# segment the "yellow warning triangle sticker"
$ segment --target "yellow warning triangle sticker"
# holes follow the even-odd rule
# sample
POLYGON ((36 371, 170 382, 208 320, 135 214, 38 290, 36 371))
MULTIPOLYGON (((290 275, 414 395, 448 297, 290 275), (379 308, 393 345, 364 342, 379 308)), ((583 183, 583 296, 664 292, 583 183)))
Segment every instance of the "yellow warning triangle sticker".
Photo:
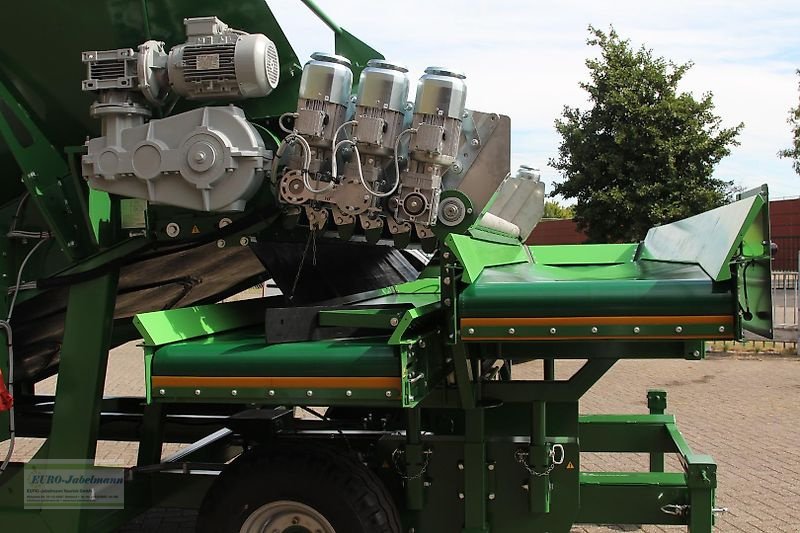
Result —
POLYGON ((567 463, 566 469, 573 469, 575 468, 572 462, 571 461, 567 463))
POLYGON ((200 232, 199 226, 195 225, 192 228, 191 233, 194 234, 199 234, 200 232))

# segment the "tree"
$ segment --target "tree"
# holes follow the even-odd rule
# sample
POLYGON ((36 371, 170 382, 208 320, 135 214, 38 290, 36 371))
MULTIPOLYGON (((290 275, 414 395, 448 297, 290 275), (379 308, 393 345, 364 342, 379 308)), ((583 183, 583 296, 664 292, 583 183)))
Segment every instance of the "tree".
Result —
POLYGON ((546 200, 544 206, 544 211, 543 218, 550 219, 570 219, 574 217, 574 208, 571 206, 563 206, 557 202, 552 200, 546 200))
POLYGON ((677 91, 679 82, 692 66, 691 62, 679 65, 660 57, 654 57, 652 50, 643 47, 634 51, 628 40, 621 39, 612 27, 608 33, 590 26, 587 45, 599 47, 600 58, 585 61, 590 73, 590 80, 579 85, 589 93, 592 107, 585 111, 567 106, 554 125, 562 138, 557 159, 551 159, 549 164, 562 173, 563 180, 556 185, 552 194, 576 200, 575 212, 578 225, 586 232, 591 242, 639 241, 650 227, 669 222, 719 206, 727 200, 732 190, 732 183, 711 177, 715 166, 738 143, 736 138, 743 127, 723 128, 720 117, 715 115, 711 93, 706 93, 698 100, 691 94, 677 91))
MULTIPOLYGON (((779 152, 779 157, 788 158, 793 159, 793 169, 800 175, 800 102, 797 107, 790 110, 789 117, 786 121, 792 126, 793 136, 794 136, 793 147, 783 150, 779 152)), ((800 75, 800 69, 796 72, 800 75)), ((798 87, 800 88, 800 83, 798 87)))

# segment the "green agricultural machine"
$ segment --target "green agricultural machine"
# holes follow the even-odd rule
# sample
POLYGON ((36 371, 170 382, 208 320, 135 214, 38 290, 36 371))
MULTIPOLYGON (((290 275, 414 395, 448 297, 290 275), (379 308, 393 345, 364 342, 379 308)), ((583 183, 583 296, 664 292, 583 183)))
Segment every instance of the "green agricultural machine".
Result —
POLYGON ((643 415, 579 415, 579 399, 621 358, 703 359, 705 340, 739 340, 745 330, 771 336, 770 253, 767 188, 744 193, 730 205, 651 230, 640 244, 529 246, 524 244, 542 214, 544 188, 533 169, 510 172, 510 118, 467 108, 465 75, 430 66, 412 91, 407 72, 341 28, 309 1, 304 2, 335 34, 335 50, 301 62, 264 1, 171 0, 56 2, 17 2, 0 47, 0 226, 2 406, 0 432, 4 452, 23 436, 47 439, 30 462, 4 460, 0 469, 0 528, 11 533, 132 531, 131 521, 160 509, 195 510, 199 532, 342 533, 564 533, 581 523, 686 525, 693 533, 710 533, 715 519, 716 466, 711 457, 693 452, 666 411, 666 392, 650 390, 643 415), (103 396, 109 349, 143 338, 144 382, 146 397, 103 396), (582 452, 650 454, 650 471, 596 472, 581 468, 582 452), (94 465, 98 440, 139 443, 137 463, 123 468, 94 465), (230 297, 271 278, 281 290, 278 296, 228 301, 230 297), (515 366, 539 360, 537 379, 520 379, 515 366), (58 374, 56 395, 37 394, 36 383, 58 374), (665 454, 678 456, 682 470, 665 472, 665 454), (163 457, 164 443, 185 443, 178 453, 163 457))

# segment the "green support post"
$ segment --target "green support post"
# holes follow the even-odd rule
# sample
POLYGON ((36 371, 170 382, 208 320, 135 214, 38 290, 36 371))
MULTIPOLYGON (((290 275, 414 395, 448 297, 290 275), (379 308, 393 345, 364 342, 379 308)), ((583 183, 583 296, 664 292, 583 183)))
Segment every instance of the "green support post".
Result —
MULTIPOLYGON (((666 391, 654 389, 647 392, 648 409, 651 415, 663 415, 666 409, 667 395, 666 391)), ((665 472, 665 458, 663 452, 651 452, 649 457, 650 465, 650 472, 665 472)))
MULTIPOLYGON (((118 276, 117 270, 91 280, 74 285, 70 288, 52 426, 45 458, 52 460, 94 460, 96 453, 97 438, 112 327, 118 276)), ((78 533, 89 530, 89 513, 80 509, 70 510, 46 510, 41 513, 50 524, 58 524, 58 531, 65 533, 72 532, 78 533)))
POLYGON ((142 466, 160 463, 163 447, 163 437, 164 419, 163 404, 159 403, 149 403, 144 409, 141 433, 141 438, 138 450, 137 465, 142 466))
POLYGON ((489 533, 487 518, 487 502, 486 479, 487 466, 486 458, 485 421, 485 411, 481 408, 465 409, 464 477, 465 481, 464 502, 464 526, 463 533, 489 533))
POLYGON ((555 360, 551 358, 547 358, 543 360, 543 379, 546 381, 555 381, 555 360))
POLYGON ((531 420, 531 441, 529 451, 530 468, 535 472, 531 474, 529 481, 529 497, 530 509, 532 513, 549 513, 551 489, 550 484, 550 474, 546 473, 551 461, 549 447, 546 441, 546 403, 542 401, 536 401, 532 403, 531 420))
POLYGON ((689 533, 711 533, 714 521, 714 505, 716 484, 716 464, 710 456, 701 455, 691 457, 691 462, 688 466, 686 475, 690 498, 689 505, 689 533))
POLYGON ((424 508, 424 471, 427 460, 423 459, 424 452, 421 440, 421 409, 417 407, 407 410, 406 446, 405 455, 407 507, 410 511, 419 511, 424 508))

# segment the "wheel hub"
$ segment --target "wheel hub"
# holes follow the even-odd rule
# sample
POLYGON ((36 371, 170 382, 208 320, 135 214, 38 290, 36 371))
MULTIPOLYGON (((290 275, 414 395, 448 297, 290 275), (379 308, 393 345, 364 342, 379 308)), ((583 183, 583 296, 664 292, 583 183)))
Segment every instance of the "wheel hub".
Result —
POLYGON ((336 533, 328 520, 320 513, 311 507, 299 502, 283 500, 268 503, 258 508, 250 514, 240 529, 240 533, 336 533))

